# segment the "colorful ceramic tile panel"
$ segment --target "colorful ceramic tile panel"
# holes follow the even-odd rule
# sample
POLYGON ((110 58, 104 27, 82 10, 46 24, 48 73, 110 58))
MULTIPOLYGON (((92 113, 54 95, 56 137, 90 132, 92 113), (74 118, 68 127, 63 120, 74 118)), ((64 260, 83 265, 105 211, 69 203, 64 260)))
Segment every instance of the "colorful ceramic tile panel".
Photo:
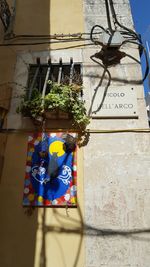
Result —
POLYGON ((23 206, 76 206, 77 202, 77 164, 76 160, 77 152, 76 143, 77 133, 71 133, 67 134, 65 133, 38 133, 32 134, 28 137, 28 145, 27 154, 26 169, 24 185, 23 206))

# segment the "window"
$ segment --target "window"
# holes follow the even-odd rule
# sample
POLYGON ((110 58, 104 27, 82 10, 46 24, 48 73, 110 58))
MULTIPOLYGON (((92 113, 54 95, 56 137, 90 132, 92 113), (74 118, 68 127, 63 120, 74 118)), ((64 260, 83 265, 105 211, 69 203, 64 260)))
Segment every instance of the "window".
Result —
MULTIPOLYGON (((27 93, 30 100, 33 88, 37 88, 39 92, 43 94, 43 89, 44 91, 44 95, 48 94, 50 91, 50 85, 46 82, 48 82, 48 80, 59 83, 64 84, 69 84, 74 83, 78 85, 82 85, 81 65, 80 63, 74 63, 72 58, 71 58, 69 63, 63 63, 61 58, 59 62, 60 63, 51 63, 50 59, 47 64, 40 64, 40 60, 41 59, 37 58, 37 64, 31 64, 29 69, 28 84, 28 91, 27 93)), ((82 96, 82 91, 81 94, 82 96)))

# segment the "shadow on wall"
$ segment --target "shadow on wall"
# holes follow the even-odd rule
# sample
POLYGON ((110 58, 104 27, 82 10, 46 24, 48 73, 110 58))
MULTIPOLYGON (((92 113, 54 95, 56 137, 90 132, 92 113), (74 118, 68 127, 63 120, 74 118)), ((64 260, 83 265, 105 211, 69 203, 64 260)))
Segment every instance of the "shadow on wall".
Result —
POLYGON ((51 220, 54 221, 55 219, 55 223, 47 223, 47 216, 49 213, 49 209, 43 209, 42 212, 41 221, 39 225, 42 233, 41 238, 42 243, 39 255, 40 261, 40 267, 49 267, 49 263, 48 259, 51 258, 51 262, 55 267, 60 265, 55 265, 53 259, 56 258, 55 262, 61 262, 61 266, 65 267, 67 266, 74 267, 81 266, 80 258, 82 257, 82 251, 83 239, 85 235, 92 240, 93 237, 99 238, 101 237, 109 239, 121 237, 122 238, 146 242, 150 241, 150 228, 132 229, 117 229, 115 230, 111 229, 97 228, 90 225, 86 225, 84 222, 79 204, 77 210, 78 214, 78 219, 71 217, 66 211, 66 215, 62 214, 60 209, 54 208, 52 209, 51 220), (72 258, 72 263, 73 264, 69 265, 68 260, 69 255, 66 252, 62 242, 59 242, 62 240, 57 238, 57 235, 61 236, 65 234, 66 240, 69 236, 71 239, 70 246, 73 252, 71 256, 72 258), (57 240, 57 251, 51 254, 51 248, 53 248, 53 243, 51 247, 47 248, 47 240, 49 235, 57 240), (78 239, 78 244, 76 248, 74 241, 76 236, 78 239))
MULTIPOLYGON (((36 208, 32 217, 28 217, 22 205, 23 191, 27 146, 27 135, 23 134, 16 134, 10 133, 9 135, 5 136, 7 140, 4 151, 5 151, 2 156, 0 152, 0 161, 2 161, 3 168, 2 175, 0 179, 0 235, 1 242, 0 243, 0 266, 5 267, 34 267, 38 221, 38 211, 36 208)), ((50 0, 27 0, 25 1, 16 1, 16 14, 14 32, 17 35, 31 34, 34 35, 50 35, 50 20, 49 16, 50 12, 50 0)), ((5 82, 5 83, 13 80, 14 68, 17 52, 21 50, 28 51, 29 47, 25 45, 25 46, 12 48, 6 47, 2 47, 0 54, 0 70, 1 74, 0 83, 5 82)), ((24 42, 28 43, 27 39, 21 39, 20 36, 19 43, 24 42)), ((3 143, 0 142, 0 151, 2 151, 3 143)), ((30 38, 30 41, 33 41, 37 38, 30 38)), ((18 39, 15 39, 11 42, 17 42, 18 39)), ((42 49, 47 48, 46 44, 42 49)), ((35 49, 40 49, 39 46, 35 49)))
POLYGON ((0 248, 0 266, 7 267, 18 266, 27 267, 25 266, 33 267, 34 263, 36 239, 37 223, 37 209, 34 213, 31 221, 25 213, 25 211, 22 206, 23 191, 23 187, 25 170, 25 166, 27 146, 27 137, 23 134, 10 134, 7 138, 7 144, 5 149, 5 153, 4 162, 3 172, 0 184, 0 219, 1 223, 0 232, 1 239, 0 248))
POLYGON ((80 207, 80 204, 76 210, 77 214, 76 219, 72 216, 70 216, 71 210, 66 209, 66 215, 63 208, 60 209, 56 208, 52 208, 51 218, 54 223, 48 223, 47 216, 49 216, 49 209, 43 209, 42 212, 41 221, 39 227, 42 231, 41 240, 42 241, 39 256, 40 267, 48 267, 50 263, 49 261, 51 257, 51 262, 53 266, 60 266, 59 263, 63 267, 68 267, 66 266, 75 267, 80 266, 81 262, 81 258, 83 241, 84 226, 82 214, 80 207), (51 250, 56 244, 57 251, 51 250), (47 242, 51 240, 51 246, 47 246, 47 242), (62 241, 64 237, 64 242, 62 241), (63 209, 63 213, 61 212, 63 209))
MULTIPOLYGON (((0 182, 0 217, 1 221, 0 234, 1 239, 0 250, 0 266, 5 267, 47 267, 51 266, 53 262, 52 259, 57 263, 52 266, 66 267, 67 266, 73 267, 77 266, 81 251, 82 239, 82 230, 80 230, 80 234, 76 236, 76 228, 82 229, 82 220, 80 209, 75 209, 69 212, 73 213, 73 217, 61 216, 61 210, 65 213, 65 209, 49 209, 35 208, 35 209, 31 217, 27 216, 26 211, 22 206, 23 188, 26 162, 27 142, 27 134, 23 133, 17 134, 11 133, 7 135, 7 139, 4 156, 4 165, 2 175, 0 182), (51 240, 51 235, 58 249, 54 250, 54 244, 50 242, 51 240), (67 257, 71 250, 70 262, 73 263, 69 265, 67 257), (50 217, 48 224, 46 221, 46 215, 50 217), (74 249, 73 244, 75 238, 76 248, 74 249), (64 240, 67 247, 63 248, 64 240), (39 214, 42 213, 42 216, 39 221, 39 214), (73 221, 78 213, 77 220, 73 221), (51 225, 53 221, 56 226, 51 225), (58 265, 60 261, 62 264, 58 265), (46 241, 48 236, 47 244, 46 241)), ((33 35, 30 41, 33 41, 39 39, 35 35, 49 35, 50 33, 50 20, 49 16, 50 12, 50 0, 40 1, 42 0, 27 0, 25 1, 17 1, 15 25, 14 32, 18 37, 10 42, 29 43, 26 37, 19 36, 20 35, 33 35)), ((25 46, 9 48, 4 47, 0 53, 1 64, 0 65, 0 71, 3 78, 0 78, 0 82, 7 82, 13 80, 14 68, 17 52, 22 50, 25 52, 31 50, 45 50, 49 45, 35 46, 25 46), (11 59, 9 54, 14 55, 11 59)))
POLYGON ((50 208, 45 209, 41 208, 36 208, 31 217, 28 217, 21 205, 22 203, 23 187, 25 168, 27 144, 27 136, 23 134, 14 134, 9 136, 6 148, 4 169, 0 187, 0 217, 1 221, 0 234, 1 239, 0 250, 0 266, 5 267, 49 267, 52 263, 52 266, 71 267, 83 266, 80 261, 82 256, 83 246, 83 237, 86 236, 91 238, 94 237, 99 238, 104 236, 108 238, 113 236, 115 237, 120 236, 123 238, 129 238, 149 242, 149 238, 150 229, 131 229, 127 230, 123 229, 119 230, 97 228, 93 226, 84 223, 79 203, 77 208, 66 210, 66 215, 64 209, 50 208), (39 219, 37 214, 41 215, 39 219), (146 236, 142 235, 146 232, 146 236))
POLYGON ((31 0, 27 0, 25 1, 17 1, 16 12, 15 24, 15 28, 14 30, 17 35, 27 34, 38 35, 49 35, 50 33, 50 6, 50 0, 45 0, 43 1, 39 0, 35 0, 29 1, 31 0))

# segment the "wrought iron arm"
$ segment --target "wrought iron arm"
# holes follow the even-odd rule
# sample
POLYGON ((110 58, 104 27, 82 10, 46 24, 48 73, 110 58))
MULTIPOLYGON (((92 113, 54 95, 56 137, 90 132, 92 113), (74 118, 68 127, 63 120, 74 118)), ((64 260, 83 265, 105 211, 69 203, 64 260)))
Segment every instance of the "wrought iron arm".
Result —
POLYGON ((9 7, 9 6, 6 0, 0 0, 0 17, 5 29, 5 32, 8 28, 10 23, 11 16, 11 13, 9 7))

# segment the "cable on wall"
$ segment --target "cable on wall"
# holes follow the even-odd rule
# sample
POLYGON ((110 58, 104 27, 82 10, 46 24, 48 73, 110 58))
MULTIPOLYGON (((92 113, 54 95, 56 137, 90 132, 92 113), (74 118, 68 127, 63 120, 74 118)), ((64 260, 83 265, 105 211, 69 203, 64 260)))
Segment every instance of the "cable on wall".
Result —
POLYGON ((109 0, 110 6, 112 13, 113 18, 114 20, 114 24, 116 24, 121 28, 127 31, 128 35, 129 33, 134 36, 139 40, 139 36, 136 32, 129 28, 123 25, 118 21, 115 10, 113 0, 109 0))
MULTIPOLYGON (((94 25, 91 30, 90 35, 90 39, 95 45, 99 45, 101 46, 101 50, 97 55, 97 57, 99 53, 99 59, 101 59, 103 64, 107 67, 109 67, 113 65, 119 64, 121 59, 125 56, 126 56, 126 53, 120 51, 120 49, 124 44, 128 43, 132 43, 136 45, 138 45, 139 49, 140 56, 144 53, 145 60, 146 64, 146 67, 143 79, 142 78, 143 83, 144 81, 147 77, 149 73, 149 68, 150 70, 149 63, 147 53, 145 48, 142 42, 141 36, 131 29, 123 25, 118 21, 116 13, 114 6, 113 0, 105 0, 106 10, 107 19, 108 23, 108 29, 106 29, 102 26, 100 25, 94 25), (114 31, 111 22, 109 7, 110 6, 111 11, 115 29, 114 31), (103 31, 98 35, 96 35, 96 29, 99 28, 103 31), (122 29, 118 29, 117 27, 118 26, 122 29)), ((134 57, 133 60, 137 61, 134 57)))
POLYGON ((105 0, 106 8, 107 20, 108 24, 108 28, 111 34, 113 34, 114 30, 112 28, 110 14, 109 7, 108 0, 105 0))
MULTIPOLYGON (((150 131, 150 128, 129 128, 127 129, 113 129, 109 130, 105 129, 86 129, 85 132, 86 133, 100 134, 119 133, 148 133, 149 135, 150 131)), ((35 132, 33 131, 37 132, 37 128, 23 129, 5 128, 1 129, 0 130, 0 134, 2 134, 9 133, 7 134, 19 133, 21 134, 35 132)), ((59 132, 66 131, 67 133, 70 132, 80 132, 79 130, 75 129, 69 129, 69 130, 65 128, 59 128, 61 129, 55 128, 50 128, 46 127, 45 130, 45 132, 54 132, 52 131, 59 132)))

